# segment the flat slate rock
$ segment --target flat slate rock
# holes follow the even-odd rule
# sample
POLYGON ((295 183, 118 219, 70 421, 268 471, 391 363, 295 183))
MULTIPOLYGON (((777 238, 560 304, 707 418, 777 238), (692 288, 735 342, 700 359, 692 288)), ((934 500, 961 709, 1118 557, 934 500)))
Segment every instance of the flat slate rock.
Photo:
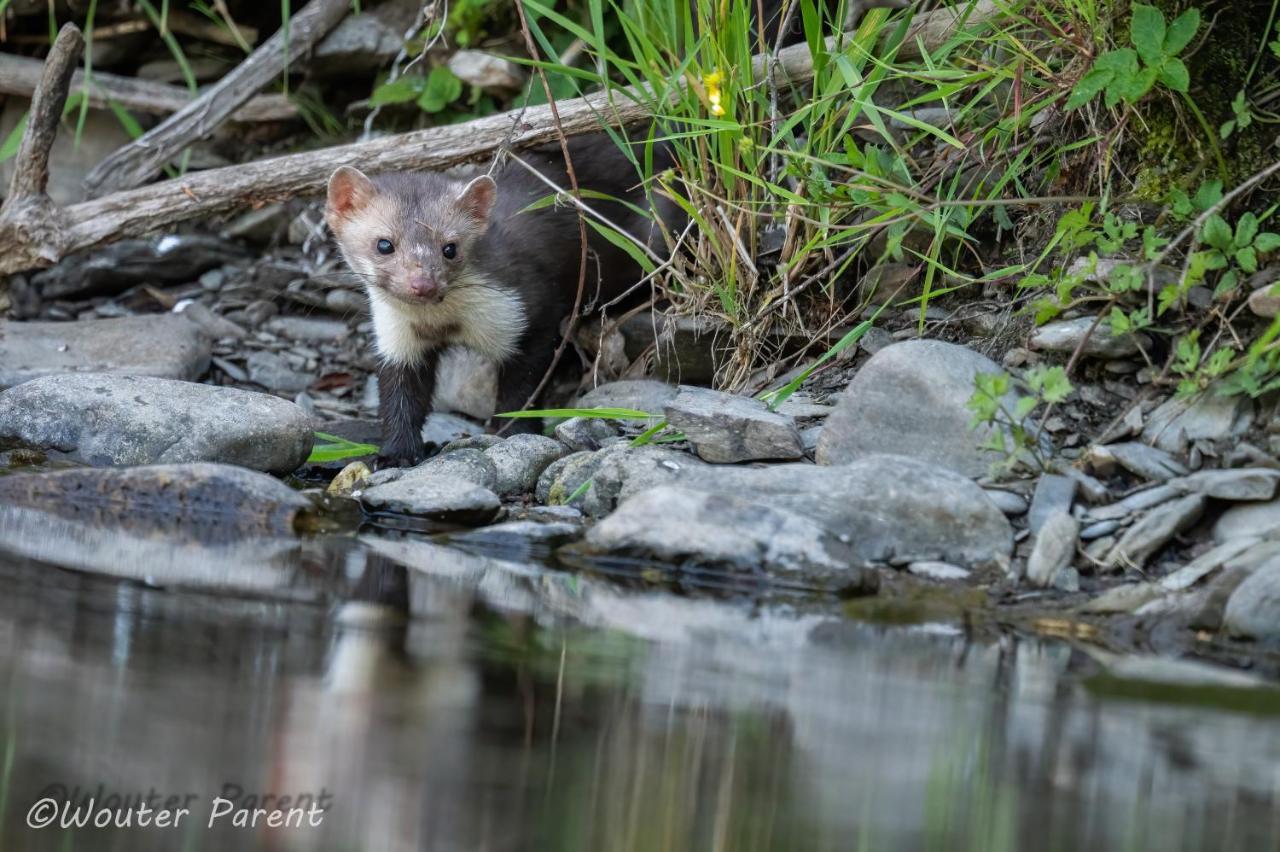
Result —
POLYGON ((626 408, 653 414, 655 420, 661 418, 665 405, 676 396, 678 390, 676 386, 654 380, 620 380, 598 386, 582 395, 574 407, 581 408, 626 408))
POLYGON ((1029 344, 1031 349, 1069 354, 1074 353, 1083 341, 1082 355, 1105 359, 1122 358, 1139 353, 1140 348, 1148 348, 1151 342, 1145 335, 1128 333, 1114 336, 1106 319, 1100 322, 1092 315, 1074 319, 1051 322, 1037 329, 1030 338, 1029 344))
MULTIPOLYGON (((1002 373, 1002 368, 990 359, 963 346, 936 340, 909 340, 889 346, 874 354, 851 381, 828 420, 817 445, 816 460, 821 465, 843 464, 875 454, 885 453, 911 457, 975 478, 986 474, 999 455, 980 448, 992 434, 989 426, 971 430, 972 411, 966 406, 974 391, 975 375, 1002 373)), ((1007 406, 1012 409, 1015 402, 1011 396, 1007 406)))
POLYGON ((1280 639, 1280 561, 1271 561, 1257 569, 1240 583, 1231 594, 1227 602, 1224 615, 1224 626, 1231 635, 1274 643, 1280 639))
POLYGON ((69 322, 0 322, 0 390, 44 376, 72 373, 112 373, 187 380, 196 380, 208 370, 211 356, 210 341, 197 324, 179 314, 153 315, 69 322))
POLYGON ((278 473, 288 473, 304 463, 313 445, 313 423, 300 407, 277 397, 242 390, 159 378, 93 374, 72 374, 36 379, 0 393, 0 442, 6 439, 37 447, 57 449, 94 466, 121 466, 204 461, 225 463, 278 473))
POLYGON ((684 434, 700 458, 713 463, 729 463, 760 460, 796 459, 804 457, 804 447, 794 417, 770 411, 765 403, 759 400, 704 388, 682 387, 677 394, 665 407, 665 414, 670 425, 684 434))
POLYGON ((358 498, 367 508, 423 517, 434 520, 465 524, 485 524, 495 519, 501 510, 500 500, 494 492, 471 481, 444 471, 442 467, 433 468, 428 467, 412 471, 390 482, 365 489, 358 498))

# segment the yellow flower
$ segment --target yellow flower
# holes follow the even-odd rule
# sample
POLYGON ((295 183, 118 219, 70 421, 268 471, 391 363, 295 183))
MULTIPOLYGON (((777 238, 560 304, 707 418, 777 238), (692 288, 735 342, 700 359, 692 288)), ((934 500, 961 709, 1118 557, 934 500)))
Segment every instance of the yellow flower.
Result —
POLYGON ((717 71, 704 75, 703 81, 711 114, 717 116, 723 115, 725 110, 722 104, 722 92, 720 86, 722 79, 721 72, 717 71))

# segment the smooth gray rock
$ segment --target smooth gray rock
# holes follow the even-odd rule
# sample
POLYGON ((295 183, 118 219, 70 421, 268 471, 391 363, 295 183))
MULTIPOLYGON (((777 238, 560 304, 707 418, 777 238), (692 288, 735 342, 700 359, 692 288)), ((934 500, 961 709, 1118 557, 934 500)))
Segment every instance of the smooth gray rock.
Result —
POLYGON ((682 387, 676 397, 665 405, 665 412, 669 425, 684 433, 700 458, 713 463, 732 463, 746 461, 803 458, 804 447, 793 417, 771 412, 763 401, 704 388, 682 387))
POLYGON ((1268 501, 1275 497, 1278 483, 1280 483, 1280 471, 1263 468, 1242 468, 1202 471, 1169 482, 1175 487, 1188 493, 1198 493, 1217 499, 1236 501, 1268 501))
POLYGON ((601 385, 583 394, 574 407, 581 408, 626 408, 653 414, 655 421, 660 418, 667 403, 675 397, 678 391, 674 385, 654 380, 621 380, 601 385))
POLYGON ((624 460, 615 457, 599 467, 592 487, 622 499, 666 483, 711 493, 739 495, 764 504, 797 512, 849 541, 855 558, 861 563, 900 563, 941 560, 964 566, 1008 558, 1012 551, 1012 530, 1007 519, 978 486, 962 476, 908 458, 882 455, 869 457, 846 466, 826 467, 798 463, 755 468, 680 463, 654 453, 644 459, 624 460))
POLYGON ((1248 431, 1254 420, 1254 402, 1246 396, 1228 397, 1206 393, 1193 398, 1172 397, 1150 413, 1142 434, 1143 440, 1167 452, 1178 453, 1185 452, 1190 442, 1198 440, 1224 440, 1240 437, 1248 431))
POLYGON ((326 78, 331 78, 384 65, 392 60, 404 45, 405 32, 413 25, 418 5, 416 0, 394 0, 373 7, 346 18, 316 45, 310 65, 312 74, 326 78))
POLYGON ((886 453, 907 456, 972 477, 981 477, 1000 456, 979 447, 991 436, 990 428, 969 429, 972 413, 966 406, 974 390, 975 375, 1003 372, 995 362, 964 347, 936 340, 911 340, 886 347, 871 357, 849 384, 826 423, 815 457, 820 465, 840 465, 875 454, 886 453))
POLYGON ((91 374, 43 377, 0 393, 0 439, 15 439, 30 445, 61 450, 97 467, 200 461, 222 462, 279 473, 290 472, 305 462, 313 443, 313 423, 301 408, 277 397, 243 390, 157 378, 91 374))
POLYGON ((1043 474, 1037 483, 1028 514, 1028 525, 1032 533, 1038 533, 1048 518, 1057 513, 1070 513, 1078 484, 1073 478, 1054 474, 1043 474))
POLYGON ((1266 502, 1234 506, 1228 509, 1222 514, 1214 525, 1213 536, 1215 541, 1221 543, 1240 538, 1256 538, 1280 533, 1280 500, 1273 500, 1266 502))
POLYGON ((995 488, 985 488, 984 491, 996 506, 1007 516, 1012 517, 1022 515, 1028 511, 1028 504, 1026 499, 1018 494, 1007 490, 995 488))
POLYGON ((572 452, 597 450, 607 441, 618 436, 618 431, 609 421, 593 418, 574 417, 562 422, 555 427, 555 437, 572 452))
POLYGON ((632 496, 588 532, 585 542, 590 551, 633 554, 676 562, 691 561, 734 568, 754 574, 760 570, 808 585, 835 586, 843 591, 867 591, 875 588, 875 572, 857 565, 853 548, 819 523, 790 509, 758 502, 747 496, 709 493, 676 486, 663 486, 632 496))
POLYGON ((1150 481, 1163 481, 1189 473, 1187 468, 1167 452, 1139 442, 1126 442, 1101 446, 1095 446, 1089 449, 1089 463, 1095 467, 1104 464, 1117 464, 1137 476, 1150 481))
POLYGON ((430 518, 435 520, 466 524, 483 524, 492 521, 501 512, 501 502, 495 493, 469 481, 439 470, 416 468, 394 481, 368 488, 360 496, 361 502, 368 508, 430 518))
POLYGON ((464 448, 437 455, 406 471, 404 477, 422 476, 435 477, 445 476, 465 481, 490 491, 497 491, 499 479, 497 467, 493 459, 484 451, 473 448, 464 448))
POLYGON ((350 328, 344 321, 319 318, 287 316, 288 317, 278 317, 268 321, 265 327, 267 331, 294 341, 307 342, 341 342, 350 336, 350 328))
POLYGON ((269 390, 289 394, 296 394, 305 390, 309 387, 314 377, 295 368, 283 354, 264 350, 256 350, 249 354, 246 364, 251 381, 269 390))
POLYGON ((210 341, 197 324, 180 315, 161 314, 143 316, 69 322, 0 322, 0 390, 44 376, 72 373, 112 373, 189 380, 197 379, 208 370, 211 356, 210 341))
POLYGON ((1263 641, 1272 642, 1280 638, 1280 561, 1273 561, 1260 567, 1237 586, 1228 599, 1224 615, 1224 627, 1231 635, 1263 641))
POLYGON ((45 300, 81 297, 89 295, 120 293, 132 286, 144 283, 183 283, 195 281, 202 272, 247 258, 246 250, 218 237, 195 234, 166 234, 152 238, 125 240, 68 257, 52 267, 35 274, 31 279, 45 300))
POLYGON ((528 493, 534 489, 541 474, 553 462, 565 455, 565 449, 559 441, 545 436, 532 434, 517 434, 485 450, 484 454, 491 460, 496 469, 496 492, 504 497, 528 493))
POLYGON ((658 485, 672 483, 684 470, 710 467, 706 463, 688 454, 656 446, 631 447, 626 444, 615 444, 594 453, 574 453, 552 464, 540 478, 536 494, 541 503, 562 504, 585 486, 585 490, 574 503, 590 516, 599 517, 608 514, 622 497, 658 485))
POLYGON ((1159 581, 1160 586, 1168 591, 1183 591, 1238 557, 1256 544, 1259 540, 1252 538, 1238 538, 1214 547, 1194 559, 1186 565, 1169 573, 1159 581))
POLYGON ((1187 530, 1201 518, 1207 499, 1199 494, 1192 494, 1155 507, 1131 526, 1123 535, 1107 557, 1107 566, 1114 570, 1120 570, 1131 566, 1140 569, 1146 565, 1147 561, 1177 535, 1187 530))
POLYGON ((466 84, 477 87, 490 94, 510 94, 521 89, 526 79, 525 73, 519 65, 501 57, 481 51, 473 50, 458 50, 448 60, 448 68, 466 84))
POLYGON ((457 415, 441 412, 432 412, 425 423, 422 432, 423 441, 429 445, 444 446, 461 439, 484 435, 485 431, 484 427, 457 415))
POLYGON ((135 531, 155 526, 167 529, 184 526, 189 533, 198 535, 201 527, 226 533, 292 535, 296 516, 313 506, 305 496, 269 475, 232 465, 208 463, 146 465, 124 468, 83 468, 0 477, 0 504, 36 508, 83 521, 123 526, 135 531))
POLYGON ((1090 509, 1086 517, 1090 522, 1098 522, 1123 519, 1135 513, 1169 501, 1177 497, 1182 493, 1172 485, 1164 484, 1140 491, 1114 503, 1090 509))
POLYGON ((485 433, 457 439, 446 444, 441 450, 442 454, 462 449, 473 449, 483 451, 502 443, 503 438, 497 435, 485 433))
POLYGON ((1136 354, 1140 349, 1149 347, 1151 341, 1143 334, 1112 335, 1110 325, 1105 319, 1095 326, 1095 317, 1087 316, 1074 319, 1051 322, 1037 329, 1031 337, 1029 345, 1032 349, 1069 354, 1075 352, 1092 327, 1092 331, 1082 351, 1082 355, 1106 359, 1121 358, 1136 354))
POLYGON ((936 561, 918 561, 910 563, 907 567, 908 573, 925 578, 948 581, 968 579, 972 573, 967 569, 946 562, 936 561))
POLYGON ((1029 582, 1040 588, 1058 587, 1067 590, 1078 590, 1078 577, 1071 567, 1079 537, 1079 526, 1075 518, 1063 511, 1055 511, 1043 523, 1036 537, 1032 552, 1027 561, 1026 575, 1029 582))

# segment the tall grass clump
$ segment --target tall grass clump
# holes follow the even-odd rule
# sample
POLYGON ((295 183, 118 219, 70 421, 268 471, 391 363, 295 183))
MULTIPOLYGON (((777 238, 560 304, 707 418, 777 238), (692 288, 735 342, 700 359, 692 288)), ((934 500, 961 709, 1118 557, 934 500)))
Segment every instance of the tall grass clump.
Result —
POLYGON ((1066 144, 1055 130, 1063 120, 1059 107, 1086 66, 1079 61, 1081 34, 1098 12, 1085 0, 1062 3, 1002 3, 1003 15, 975 19, 929 50, 913 32, 911 12, 873 9, 849 26, 845 3, 785 0, 778 16, 797 30, 813 67, 812 81, 797 85, 775 76, 779 27, 756 27, 756 4, 657 0, 587 0, 576 16, 556 11, 543 0, 523 0, 543 57, 554 57, 567 36, 586 46, 574 65, 544 60, 533 63, 582 92, 604 89, 613 100, 638 99, 657 117, 647 139, 671 144, 677 166, 658 172, 649 146, 625 145, 646 188, 675 202, 688 217, 688 228, 665 235, 673 254, 669 264, 636 255, 650 272, 655 298, 672 313, 714 318, 718 332, 718 384, 728 388, 750 387, 848 339, 873 301, 918 309, 921 323, 933 298, 976 283, 1011 280, 1025 269, 1024 259, 997 257, 986 238, 1016 231, 1016 214, 1039 202, 1072 153, 1092 140, 1066 144), (889 263, 907 264, 911 273, 893 292, 870 292, 868 272, 889 263))

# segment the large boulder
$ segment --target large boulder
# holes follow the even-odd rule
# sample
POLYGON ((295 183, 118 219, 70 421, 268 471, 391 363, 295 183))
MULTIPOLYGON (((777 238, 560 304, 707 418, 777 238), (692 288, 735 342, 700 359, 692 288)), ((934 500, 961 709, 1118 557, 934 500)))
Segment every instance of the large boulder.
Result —
POLYGON ((973 393, 976 375, 1000 373, 1002 369, 990 359, 962 346, 935 340, 911 340, 885 347, 868 360, 844 391, 817 444, 816 461, 823 465, 840 465, 880 453, 906 456, 974 478, 984 475, 998 456, 980 447, 991 435, 991 427, 969 428, 973 413, 966 406, 973 393))
POLYGON ((0 441, 11 440, 35 447, 57 449, 94 466, 120 466, 203 461, 228 463, 278 473, 291 472, 306 461, 315 439, 311 419, 298 405, 273 396, 236 389, 159 378, 94 374, 69 374, 36 379, 0 393, 0 441))
MULTIPOLYGON (((871 456, 846 466, 820 467, 803 463, 756 468, 728 467, 699 464, 670 465, 670 460, 655 454, 634 455, 627 461, 606 450, 586 496, 589 501, 604 496, 591 494, 598 486, 606 495, 623 501, 619 513, 637 496, 670 486, 660 493, 693 492, 735 499, 735 508, 747 504, 768 508, 775 513, 742 512, 737 521, 733 512, 720 510, 727 502, 706 503, 682 496, 683 503, 710 507, 702 515, 724 525, 724 535, 740 535, 753 542, 759 536, 751 529, 755 515, 782 524, 778 513, 793 513, 806 521, 811 532, 821 531, 842 545, 813 544, 847 565, 939 560, 961 565, 1007 561, 1012 554, 1012 529, 1004 515, 981 488, 963 476, 909 458, 884 455, 871 456)), ((643 512, 653 522, 643 539, 638 532, 628 533, 628 549, 664 554, 676 547, 686 552, 716 554, 720 545, 681 526, 680 512, 672 510, 663 519, 650 513, 654 501, 649 498, 626 512, 643 512)), ((601 532, 587 542, 611 550, 617 542, 601 532)), ((792 532, 801 528, 787 520, 783 527, 792 532)))
POLYGON ((1280 561, 1273 560, 1254 571, 1232 592, 1226 606, 1224 616, 1224 626, 1230 634, 1241 637, 1273 642, 1280 639, 1280 561))
POLYGON ((69 322, 0 322, 0 390, 45 376, 72 373, 112 373, 189 380, 197 379, 207 371, 211 357, 210 341, 197 324, 179 314, 156 315, 69 322))

